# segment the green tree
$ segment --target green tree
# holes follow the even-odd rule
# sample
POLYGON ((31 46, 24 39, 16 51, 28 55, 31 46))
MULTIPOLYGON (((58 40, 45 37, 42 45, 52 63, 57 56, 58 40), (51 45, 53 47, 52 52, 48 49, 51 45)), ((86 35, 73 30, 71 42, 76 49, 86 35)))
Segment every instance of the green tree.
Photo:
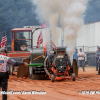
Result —
POLYGON ((7 41, 8 39, 7 44, 10 44, 11 42, 11 29, 16 28, 20 28, 24 26, 28 26, 39 25, 41 24, 36 20, 35 7, 36 9, 35 5, 32 4, 30 0, 0 0, 0 41, 1 39, 2 38, 5 31, 6 29, 7 41))
POLYGON ((85 13, 86 16, 85 16, 84 20, 86 24, 89 23, 93 22, 100 21, 100 0, 89 0, 88 4, 87 5, 87 9, 85 13))

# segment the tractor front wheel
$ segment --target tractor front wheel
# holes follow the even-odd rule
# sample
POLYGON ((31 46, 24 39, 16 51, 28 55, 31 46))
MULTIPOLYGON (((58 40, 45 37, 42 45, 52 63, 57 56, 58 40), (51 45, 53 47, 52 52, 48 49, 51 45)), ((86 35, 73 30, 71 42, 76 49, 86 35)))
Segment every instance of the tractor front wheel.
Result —
POLYGON ((52 73, 51 78, 51 82, 54 82, 54 75, 52 73))
POLYGON ((30 79, 34 80, 33 79, 33 68, 31 67, 29 67, 29 75, 30 79))
POLYGON ((72 75, 72 80, 75 81, 76 76, 74 72, 72 75))

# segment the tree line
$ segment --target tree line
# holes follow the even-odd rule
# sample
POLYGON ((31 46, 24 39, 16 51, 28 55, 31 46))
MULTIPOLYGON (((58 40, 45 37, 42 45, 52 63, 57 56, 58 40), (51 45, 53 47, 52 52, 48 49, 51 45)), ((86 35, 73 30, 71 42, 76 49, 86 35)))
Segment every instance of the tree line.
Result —
POLYGON ((0 0, 0 41, 1 39, 4 34, 4 33, 6 29, 6 34, 8 42, 7 40, 7 42, 8 46, 11 42, 11 29, 16 28, 22 28, 23 26, 27 26, 40 25, 40 24, 36 18, 36 15, 35 10, 36 6, 32 4, 33 3, 29 0, 0 0))

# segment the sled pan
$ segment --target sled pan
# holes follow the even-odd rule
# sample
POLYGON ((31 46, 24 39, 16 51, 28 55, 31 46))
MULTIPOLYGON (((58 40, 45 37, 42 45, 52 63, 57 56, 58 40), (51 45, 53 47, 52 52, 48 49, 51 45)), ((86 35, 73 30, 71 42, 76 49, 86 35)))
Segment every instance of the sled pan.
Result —
MULTIPOLYGON (((28 71, 28 67, 24 65, 20 65, 17 73, 17 78, 22 77, 27 77, 29 73, 28 71)), ((23 59, 22 62, 24 62, 29 63, 29 59, 23 59)))
POLYGON ((77 77, 78 77, 78 68, 76 59, 73 59, 73 74, 74 72, 77 77))

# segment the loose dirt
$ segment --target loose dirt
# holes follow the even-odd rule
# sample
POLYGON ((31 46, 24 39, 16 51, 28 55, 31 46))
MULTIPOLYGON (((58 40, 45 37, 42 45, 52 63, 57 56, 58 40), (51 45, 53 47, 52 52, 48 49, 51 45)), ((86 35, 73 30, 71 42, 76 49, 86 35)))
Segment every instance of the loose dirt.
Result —
MULTIPOLYGON (((96 75, 97 73, 98 72, 94 70, 97 68, 87 67, 85 68, 85 72, 82 71, 82 68, 79 69, 79 75, 76 79, 76 81, 69 80, 61 81, 56 81, 52 83, 51 80, 30 80, 28 77, 27 79, 21 78, 16 78, 16 76, 11 76, 10 74, 10 79, 8 81, 8 91, 16 91, 14 92, 18 91, 21 92, 21 94, 9 94, 8 96, 8 100, 99 100, 100 98, 100 92, 92 94, 91 93, 98 91, 100 91, 100 75, 96 75), (22 94, 22 92, 20 91, 46 91, 46 94, 22 94), (84 91, 87 91, 87 94, 85 94, 84 95, 84 91), (82 93, 83 93, 83 94, 79 94, 82 93)), ((1 100, 2 96, 0 93, 0 100, 1 100)))

